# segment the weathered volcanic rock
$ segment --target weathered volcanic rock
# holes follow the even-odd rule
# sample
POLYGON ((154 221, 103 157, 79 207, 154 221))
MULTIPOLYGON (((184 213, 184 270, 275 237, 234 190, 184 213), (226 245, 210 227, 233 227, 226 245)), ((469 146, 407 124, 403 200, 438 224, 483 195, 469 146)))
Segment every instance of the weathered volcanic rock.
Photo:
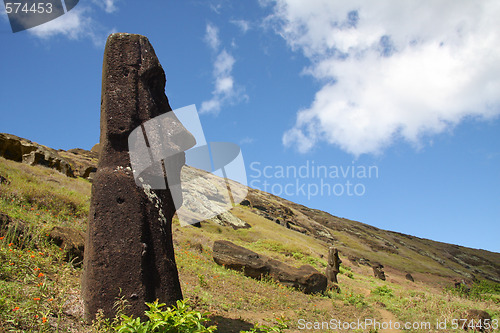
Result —
POLYGON ((18 137, 12 134, 0 133, 0 156, 14 161, 32 165, 40 165, 57 170, 69 177, 80 177, 90 179, 96 171, 96 167, 98 162, 98 152, 85 150, 77 148, 66 151, 62 150, 56 150, 26 139, 18 137))
POLYGON ((88 179, 92 179, 93 175, 97 171, 98 157, 98 152, 92 151, 88 151, 80 148, 76 148, 65 151, 58 151, 59 155, 66 159, 71 165, 76 176, 88 179))
POLYGON ((317 271, 314 267, 307 265, 296 268, 285 264, 281 262, 256 253, 245 248, 234 244, 228 241, 219 241, 214 242, 213 251, 213 258, 216 263, 225 267, 243 272, 246 276, 259 279, 266 275, 286 286, 295 288, 309 294, 325 291, 327 284, 327 280, 326 276, 317 271))
POLYGON ((493 331, 492 323, 491 321, 491 317, 488 312, 481 310, 475 309, 471 309, 464 312, 463 316, 459 321, 460 328, 462 328, 466 331, 472 328, 472 325, 475 326, 471 331, 485 332, 489 332, 493 331), (489 326, 484 324, 489 323, 489 326))
POLYGON ((84 252, 85 236, 82 232, 74 228, 57 226, 52 228, 48 234, 49 240, 64 250, 65 256, 65 261, 72 262, 74 266, 79 267, 83 263, 84 252))
POLYGON ((40 165, 57 170, 69 177, 74 177, 74 173, 71 166, 69 162, 60 157, 60 156, 49 149, 39 146, 36 150, 32 151, 28 154, 22 155, 22 162, 26 164, 33 165, 40 165))
POLYGON ((55 150, 23 138, 18 137, 14 135, 4 133, 0 133, 0 156, 13 161, 25 163, 31 165, 41 165, 58 170, 59 171, 67 176, 75 177, 71 164, 57 153, 55 150))
POLYGON ((23 155, 28 154, 37 149, 38 145, 28 140, 23 139, 11 134, 4 133, 0 133, 0 155, 6 159, 12 160, 18 162, 22 162, 23 155))
POLYGON ((235 216, 229 212, 223 212, 208 220, 214 223, 218 224, 222 226, 229 226, 235 229, 250 228, 251 226, 247 223, 236 216, 235 216))
MULTIPOLYGON (((128 143, 129 134, 145 122, 171 110, 164 92, 166 78, 163 70, 148 39, 139 35, 116 33, 108 37, 104 55, 102 88, 100 153, 99 164, 93 182, 87 239, 85 247, 84 268, 82 279, 82 292, 85 308, 85 319, 92 320, 100 308, 108 318, 115 315, 113 307, 117 297, 124 296, 130 306, 126 310, 126 314, 144 317, 145 303, 157 300, 171 305, 182 296, 175 260, 171 231, 171 222, 175 207, 170 189, 153 190, 145 184, 142 188, 136 184, 131 167, 128 143)), ((168 132, 168 141, 159 143, 150 138, 148 148, 152 149, 180 143, 194 145, 194 138, 173 115, 169 124, 163 124, 168 132)), ((170 170, 179 170, 178 175, 168 173, 172 181, 180 181, 180 170, 186 160, 183 152, 171 157, 165 163, 170 170)))

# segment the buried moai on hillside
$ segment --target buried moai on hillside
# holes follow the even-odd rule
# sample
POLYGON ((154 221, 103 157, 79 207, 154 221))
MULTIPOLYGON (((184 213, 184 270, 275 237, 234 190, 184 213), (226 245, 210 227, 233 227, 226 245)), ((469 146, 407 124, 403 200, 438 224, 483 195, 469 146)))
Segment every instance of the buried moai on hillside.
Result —
POLYGON ((381 280, 385 281, 387 279, 383 270, 384 266, 382 264, 378 263, 374 263, 370 266, 372 266, 373 272, 375 277, 381 280))
POLYGON ((172 197, 180 194, 167 188, 156 191, 146 184, 137 186, 131 167, 128 142, 131 132, 149 120, 165 113, 172 113, 167 122, 161 123, 161 128, 168 130, 168 138, 161 140, 147 133, 148 148, 154 151, 156 144, 175 146, 179 153, 162 162, 155 162, 154 168, 158 171, 156 163, 162 163, 164 180, 165 167, 178 172, 168 172, 169 184, 180 183, 180 171, 185 162, 184 151, 195 144, 194 138, 173 114, 164 92, 166 78, 163 70, 148 39, 139 35, 116 33, 108 37, 104 55, 101 106, 101 128, 99 165, 93 183, 82 279, 82 294, 84 302, 86 320, 93 320, 100 308, 106 317, 113 317, 115 313, 113 307, 118 297, 123 297, 127 302, 126 314, 144 317, 145 303, 157 300, 171 305, 182 296, 174 254, 171 230, 171 221, 176 209, 172 197))
POLYGON ((328 264, 326 268, 326 274, 328 281, 328 289, 334 289, 336 284, 338 283, 337 278, 337 276, 340 270, 340 265, 342 262, 339 257, 338 251, 335 247, 330 247, 328 253, 328 264))

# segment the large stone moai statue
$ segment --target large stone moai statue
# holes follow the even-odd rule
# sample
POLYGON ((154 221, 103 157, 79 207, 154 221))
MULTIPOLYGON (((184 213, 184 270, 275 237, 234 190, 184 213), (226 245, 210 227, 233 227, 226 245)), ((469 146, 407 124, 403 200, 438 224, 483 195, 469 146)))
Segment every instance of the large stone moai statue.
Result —
MULTIPOLYGON (((171 305, 182 296, 174 254, 171 231, 171 221, 175 210, 172 195, 168 187, 163 190, 155 190, 147 186, 138 186, 135 181, 129 155, 128 139, 131 132, 149 120, 171 111, 164 89, 166 80, 164 72, 148 39, 140 35, 118 33, 109 35, 104 53, 101 108, 101 150, 98 169, 93 181, 87 240, 85 245, 84 268, 82 279, 82 292, 85 308, 85 319, 92 320, 100 308, 108 318, 115 315, 113 305, 118 297, 124 297, 128 302, 127 314, 144 317, 145 303, 157 299, 171 305)), ((158 144, 181 147, 180 152, 163 162, 169 167, 169 183, 180 183, 180 171, 185 162, 184 151, 195 144, 193 136, 185 129, 172 112, 167 123, 163 123, 162 128, 168 131, 166 140, 146 139, 147 147, 152 149, 158 144)))
POLYGON ((326 274, 328 282, 327 290, 328 289, 336 288, 333 285, 338 283, 337 279, 337 275, 339 272, 339 268, 342 261, 341 261, 339 257, 338 251, 335 247, 330 247, 329 249, 328 260, 328 264, 326 268, 326 274))

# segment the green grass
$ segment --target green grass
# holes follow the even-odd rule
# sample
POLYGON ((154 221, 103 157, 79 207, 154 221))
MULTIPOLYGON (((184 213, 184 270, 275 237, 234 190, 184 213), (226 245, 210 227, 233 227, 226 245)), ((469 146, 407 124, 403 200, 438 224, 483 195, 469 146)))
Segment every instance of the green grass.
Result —
MULTIPOLYGON (((473 286, 469 292, 451 289, 446 290, 439 286, 418 281, 411 283, 390 273, 387 282, 374 279, 371 268, 364 266, 348 266, 348 259, 340 268, 339 281, 340 291, 316 295, 307 295, 268 279, 254 280, 215 264, 212 258, 211 248, 214 241, 224 239, 297 267, 308 263, 323 273, 330 244, 317 241, 308 236, 282 227, 254 213, 248 207, 238 206, 232 210, 233 214, 250 224, 253 228, 235 230, 204 222, 203 228, 181 227, 174 218, 173 235, 175 241, 176 259, 184 296, 191 301, 193 311, 208 312, 212 324, 222 327, 221 322, 242 321, 249 325, 245 330, 252 332, 270 332, 277 327, 277 318, 286 320, 291 332, 297 332, 297 320, 324 321, 332 318, 342 321, 369 318, 382 319, 381 307, 393 314, 400 321, 430 321, 458 318, 468 309, 483 309, 496 319, 500 317, 500 284, 483 281, 473 286)), ((41 167, 32 167, 0 159, 0 174, 10 181, 10 185, 0 184, 0 212, 23 221, 25 229, 0 231, 0 332, 105 332, 111 326, 85 325, 78 313, 68 315, 68 309, 74 309, 79 299, 79 281, 81 270, 64 261, 62 251, 47 240, 47 232, 54 226, 69 226, 85 231, 89 205, 91 184, 86 180, 69 178, 55 171, 41 167)), ((425 266, 434 273, 446 276, 444 268, 434 268, 439 264, 428 258, 401 248, 401 252, 420 262, 417 271, 424 271, 425 266)), ((389 253, 383 253, 376 257, 386 265, 402 265, 405 259, 389 253)), ((342 261, 344 248, 357 239, 337 232, 342 261)), ((363 244, 357 244, 350 248, 352 254, 367 248, 363 244)), ((373 258, 374 254, 360 252, 359 257, 373 258)), ((222 333, 235 331, 221 328, 222 333)), ((449 327, 446 332, 456 332, 449 327)))
POLYGON ((72 290, 77 290, 79 272, 69 264, 64 262, 62 254, 59 248, 48 244, 38 243, 34 246, 21 248, 4 238, 0 242, 0 292, 0 330, 20 332, 51 332, 51 327, 57 327, 61 322, 62 305, 66 303, 72 290))
POLYGON ((86 180, 71 179, 53 170, 41 167, 32 167, 0 158, 0 174, 8 179, 10 184, 0 184, 0 212, 23 222, 0 233, 0 331, 19 332, 51 332, 56 328, 64 326, 63 308, 70 298, 79 293, 79 279, 80 271, 64 261, 64 252, 47 241, 47 233, 52 226, 68 224, 83 231, 85 218, 88 213, 90 184, 86 180))

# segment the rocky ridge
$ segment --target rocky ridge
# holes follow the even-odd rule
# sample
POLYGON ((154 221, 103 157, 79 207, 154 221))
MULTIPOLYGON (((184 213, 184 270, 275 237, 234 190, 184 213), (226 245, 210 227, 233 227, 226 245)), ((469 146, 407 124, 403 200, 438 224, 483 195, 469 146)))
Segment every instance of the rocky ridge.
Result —
POLYGON ((18 137, 14 135, 5 133, 0 133, 0 156, 10 160, 31 165, 41 165, 50 168, 55 169, 69 177, 82 177, 87 179, 91 179, 96 170, 98 155, 97 151, 89 151, 81 149, 72 149, 67 151, 61 150, 56 150, 26 139, 18 137))

